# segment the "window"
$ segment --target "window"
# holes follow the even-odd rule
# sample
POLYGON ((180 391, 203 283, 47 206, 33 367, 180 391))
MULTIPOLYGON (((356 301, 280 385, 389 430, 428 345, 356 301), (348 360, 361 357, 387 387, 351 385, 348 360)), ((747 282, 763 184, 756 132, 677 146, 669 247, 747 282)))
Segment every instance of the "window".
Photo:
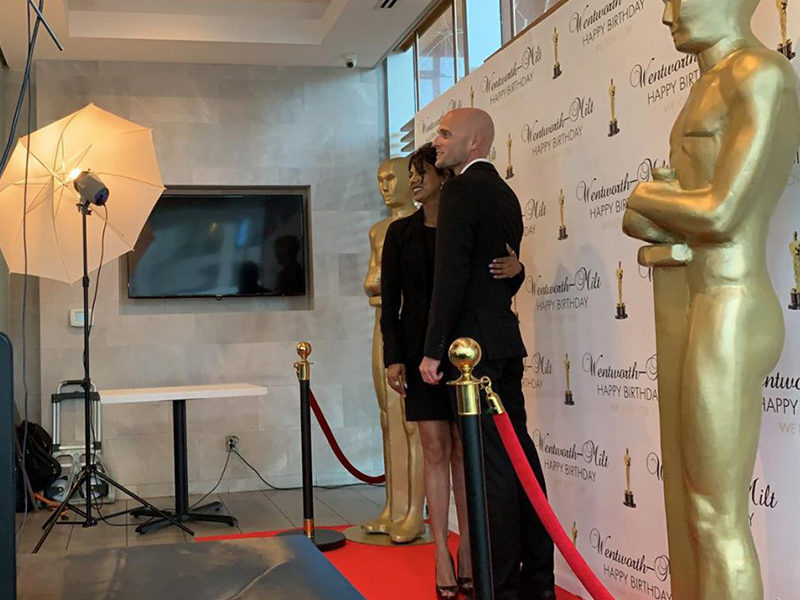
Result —
POLYGON ((417 40, 417 51, 418 61, 417 80, 419 91, 419 101, 420 107, 425 106, 453 85, 456 80, 453 14, 452 10, 445 10, 427 29, 419 34, 417 40))
POLYGON ((396 156, 401 154, 403 145, 401 128, 412 118, 417 109, 415 94, 414 57, 413 46, 404 52, 388 55, 386 64, 387 76, 387 83, 388 121, 390 136, 390 156, 396 156))
POLYGON ((501 28, 500 3, 483 0, 463 0, 466 4, 466 19, 469 61, 469 71, 474 70, 481 66, 486 59, 500 48, 502 39, 501 28))
MULTIPOLYGON (((510 39, 514 33, 510 27, 511 2, 516 0, 440 0, 417 28, 399 46, 399 50, 386 58, 387 104, 391 156, 398 155, 403 147, 402 139, 405 133, 401 130, 413 117, 414 112, 429 103, 474 69, 480 67, 486 59, 499 49, 506 37, 510 39)), ((546 0, 536 0, 542 4, 546 0)))
POLYGON ((512 19, 513 25, 514 35, 522 31, 544 13, 548 9, 555 4, 556 0, 512 0, 513 4, 513 15, 512 19))

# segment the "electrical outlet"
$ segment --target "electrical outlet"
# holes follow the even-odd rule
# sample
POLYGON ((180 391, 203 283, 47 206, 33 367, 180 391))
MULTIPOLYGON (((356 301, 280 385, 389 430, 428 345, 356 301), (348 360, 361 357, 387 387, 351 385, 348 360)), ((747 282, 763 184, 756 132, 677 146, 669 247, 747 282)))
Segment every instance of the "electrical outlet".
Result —
POLYGON ((235 435, 228 435, 225 439, 225 447, 227 452, 231 452, 237 450, 238 450, 239 438, 235 435))

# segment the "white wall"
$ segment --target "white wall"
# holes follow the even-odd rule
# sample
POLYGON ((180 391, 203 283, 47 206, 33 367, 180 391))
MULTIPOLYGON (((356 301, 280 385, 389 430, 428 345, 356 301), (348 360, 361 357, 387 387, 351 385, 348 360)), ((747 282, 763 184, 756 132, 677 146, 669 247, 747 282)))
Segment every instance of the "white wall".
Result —
MULTIPOLYGON (((268 386, 267 398, 195 402, 188 405, 189 469, 192 490, 205 491, 216 481, 225 459, 224 435, 239 435, 241 451, 267 478, 279 485, 297 485, 300 473, 298 395, 294 369, 296 341, 307 340, 313 344, 312 388, 353 462, 368 473, 382 473, 378 408, 373 395, 370 372, 370 343, 373 314, 361 289, 369 256, 368 227, 385 215, 374 174, 385 152, 384 82, 381 73, 330 69, 50 61, 37 64, 39 127, 91 103, 152 128, 165 184, 246 185, 311 185, 313 300, 245 299, 129 300, 125 294, 125 262, 112 262, 103 268, 92 340, 92 378, 101 389, 241 381, 268 386)), ((107 408, 104 414, 104 441, 113 476, 143 495, 162 495, 172 491, 171 407, 167 404, 107 408)), ((82 331, 68 327, 68 309, 81 307, 81 286, 42 281, 40 298, 42 413, 49 424, 49 396, 61 380, 81 376, 82 331)), ((315 433, 315 470, 320 483, 350 482, 321 438, 315 433)), ((263 484, 234 459, 220 491, 261 488, 263 484)), ((64 438, 77 437, 79 431, 65 426, 64 438)))

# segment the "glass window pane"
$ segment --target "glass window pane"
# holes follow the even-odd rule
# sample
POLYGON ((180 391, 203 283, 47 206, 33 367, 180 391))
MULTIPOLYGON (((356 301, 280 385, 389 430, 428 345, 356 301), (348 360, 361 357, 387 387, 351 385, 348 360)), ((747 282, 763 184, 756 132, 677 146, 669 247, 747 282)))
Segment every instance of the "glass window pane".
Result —
POLYGON ((415 101, 413 53, 413 46, 404 53, 391 54, 387 58, 387 79, 388 113, 390 140, 390 156, 398 156, 402 147, 401 139, 404 135, 400 130, 403 125, 413 118, 415 112, 415 101))
POLYGON ((469 67, 470 71, 477 69, 486 59, 500 48, 502 39, 501 28, 500 3, 493 0, 466 0, 468 49, 469 53, 469 67))
POLYGON ((418 78, 420 107, 423 107, 440 95, 455 83, 455 68, 453 34, 453 20, 451 11, 447 10, 424 32, 420 34, 418 41, 418 78))
POLYGON ((557 0, 513 0, 514 4, 515 24, 515 34, 521 31, 536 19, 548 9, 555 4, 557 0))
POLYGON ((456 33, 457 55, 457 70, 458 68, 457 78, 460 79, 466 75, 466 48, 465 29, 464 0, 455 0, 456 20, 456 33))

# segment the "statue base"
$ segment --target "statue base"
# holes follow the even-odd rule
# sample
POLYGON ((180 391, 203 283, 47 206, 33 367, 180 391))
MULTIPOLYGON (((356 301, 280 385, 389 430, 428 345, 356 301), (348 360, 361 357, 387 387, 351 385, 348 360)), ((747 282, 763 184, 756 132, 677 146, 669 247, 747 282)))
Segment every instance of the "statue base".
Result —
POLYGON ((615 318, 619 320, 628 318, 628 316, 626 312, 626 308, 624 303, 620 303, 622 304, 617 304, 616 309, 616 313, 615 318))
POLYGON ((425 525, 424 533, 419 537, 410 542, 404 543, 397 543, 392 541, 390 535, 386 534, 371 534, 363 531, 361 525, 356 525, 344 530, 344 536, 350 541, 363 544, 379 546, 414 546, 434 543, 433 537, 431 529, 429 525, 425 525))
POLYGON ((624 494, 624 500, 623 504, 630 508, 635 508, 636 504, 634 500, 633 491, 626 490, 624 494))
POLYGON ((566 226, 562 225, 563 226, 559 226, 558 240, 563 240, 568 238, 568 235, 566 230, 566 226))
POLYGON ((508 166, 506 172, 506 179, 509 179, 514 177, 514 173, 513 168, 512 166, 508 166))
POLYGON ((572 406, 575 404, 572 391, 569 390, 565 392, 565 399, 564 404, 568 406, 572 406))
POLYGON ((618 121, 615 119, 609 123, 609 132, 608 137, 611 137, 617 135, 620 131, 618 124, 618 121))
POLYGON ((560 63, 556 63, 553 68, 553 79, 556 79, 561 76, 562 72, 561 70, 560 63))
POLYGON ((787 59, 792 60, 796 55, 792 49, 792 41, 790 40, 783 44, 779 44, 778 49, 779 52, 784 55, 787 59))
POLYGON ((790 303, 788 306, 789 309, 794 310, 800 310, 800 291, 792 290, 790 294, 790 303))

